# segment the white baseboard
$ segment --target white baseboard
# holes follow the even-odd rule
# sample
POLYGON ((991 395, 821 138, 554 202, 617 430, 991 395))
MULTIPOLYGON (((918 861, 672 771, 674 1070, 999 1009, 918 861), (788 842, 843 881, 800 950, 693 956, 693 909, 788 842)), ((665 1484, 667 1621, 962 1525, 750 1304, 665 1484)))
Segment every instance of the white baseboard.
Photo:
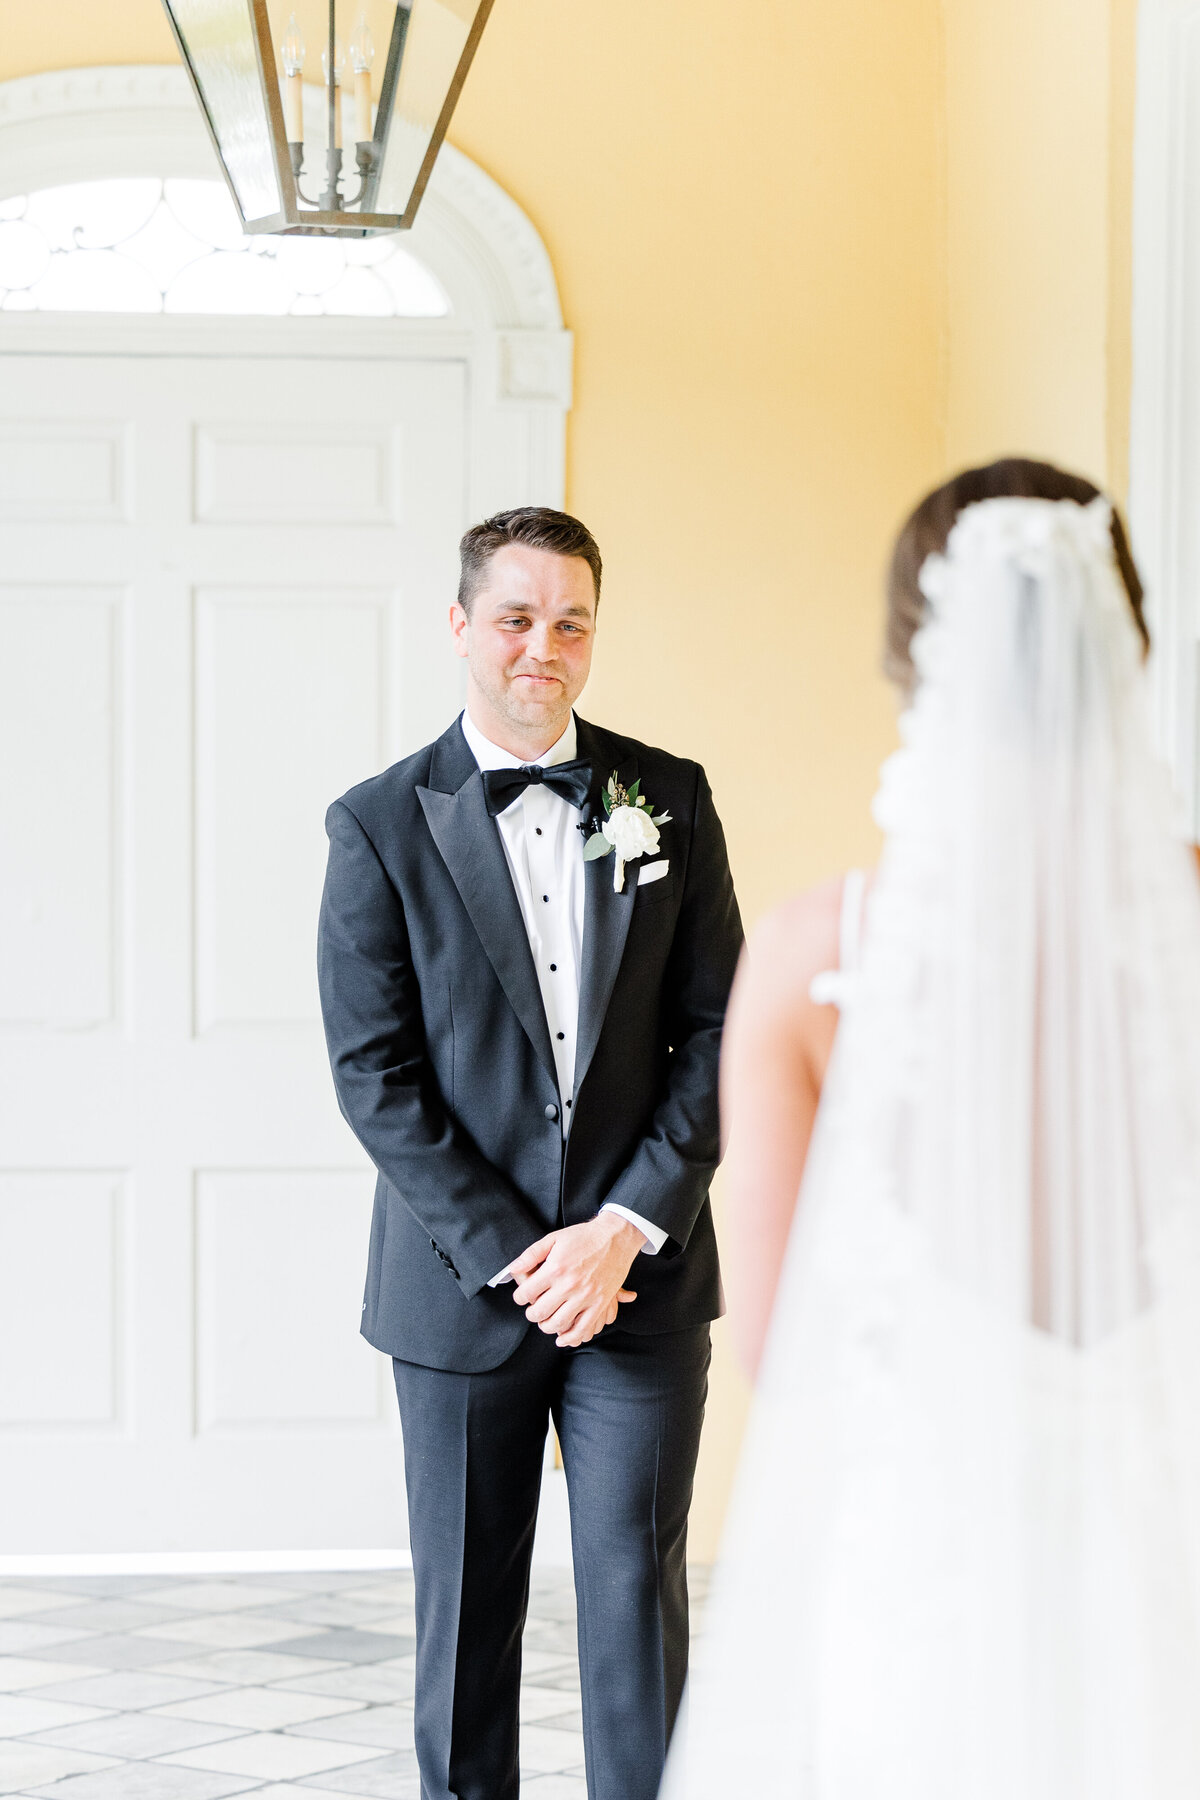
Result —
POLYGON ((170 1574, 193 1574, 400 1569, 412 1568, 409 1549, 382 1548, 378 1549, 258 1550, 230 1550, 9 1555, 0 1555, 0 1576, 170 1574))
MULTIPOLYGON (((196 1574, 200 1575, 308 1571, 367 1571, 412 1568, 408 1547, 296 1550, 232 1550, 0 1555, 0 1577, 196 1574)), ((556 1468, 545 1470, 534 1550, 535 1567, 568 1568, 571 1562, 569 1514, 564 1473, 556 1468)))

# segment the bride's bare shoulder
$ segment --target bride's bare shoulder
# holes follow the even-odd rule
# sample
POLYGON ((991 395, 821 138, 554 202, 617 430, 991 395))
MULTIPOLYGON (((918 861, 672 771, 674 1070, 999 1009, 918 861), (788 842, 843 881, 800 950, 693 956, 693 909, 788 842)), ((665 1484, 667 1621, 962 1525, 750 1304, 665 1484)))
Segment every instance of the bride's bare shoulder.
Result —
POLYGON ((785 900, 762 917, 749 934, 747 957, 747 970, 761 979, 755 983, 775 991, 780 1001, 793 1005, 799 991, 805 998, 813 976, 838 966, 843 877, 839 876, 785 900))
POLYGON ((762 917, 751 931, 731 998, 725 1033, 723 1081, 726 1115, 738 1112, 745 1118, 755 1107, 772 1105, 786 1093, 788 1115, 799 1121, 795 1097, 811 1089, 814 1101, 836 1028, 836 1010, 812 1000, 811 985, 814 976, 838 966, 843 881, 840 877, 787 899, 762 917))

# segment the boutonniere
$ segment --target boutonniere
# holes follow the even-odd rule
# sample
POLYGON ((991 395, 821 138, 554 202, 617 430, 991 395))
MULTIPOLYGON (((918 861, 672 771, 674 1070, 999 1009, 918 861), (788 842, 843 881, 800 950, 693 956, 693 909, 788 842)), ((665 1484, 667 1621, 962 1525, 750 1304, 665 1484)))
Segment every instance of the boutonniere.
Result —
POLYGON ((601 794, 607 819, 587 842, 584 851, 584 861, 591 861, 615 852, 614 893, 623 892, 625 864, 659 848, 659 826, 671 821, 669 811, 654 816, 652 809, 640 792, 640 778, 627 790, 618 782, 615 770, 601 794))

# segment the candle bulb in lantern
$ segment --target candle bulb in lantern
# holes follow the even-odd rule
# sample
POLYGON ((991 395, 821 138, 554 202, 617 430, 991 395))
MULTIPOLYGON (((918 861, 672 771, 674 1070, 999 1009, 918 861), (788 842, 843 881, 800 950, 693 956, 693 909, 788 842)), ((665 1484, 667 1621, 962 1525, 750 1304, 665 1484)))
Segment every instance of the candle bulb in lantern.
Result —
POLYGON ((289 142, 295 143, 303 141, 302 72, 306 47, 294 11, 290 18, 287 31, 281 45, 281 54, 284 70, 283 99, 286 136, 289 142))
MULTIPOLYGON (((334 131, 333 136, 333 148, 341 148, 343 140, 342 117, 342 80, 345 69, 345 57, 340 41, 335 46, 333 80, 335 92, 333 114, 334 131)), ((322 51, 322 67, 327 96, 330 77, 328 51, 322 51)))
POLYGON ((357 132, 357 140, 361 142, 370 140, 373 134, 371 83, 371 67, 374 59, 375 49, 365 12, 360 15, 349 47, 355 80, 354 84, 357 132))

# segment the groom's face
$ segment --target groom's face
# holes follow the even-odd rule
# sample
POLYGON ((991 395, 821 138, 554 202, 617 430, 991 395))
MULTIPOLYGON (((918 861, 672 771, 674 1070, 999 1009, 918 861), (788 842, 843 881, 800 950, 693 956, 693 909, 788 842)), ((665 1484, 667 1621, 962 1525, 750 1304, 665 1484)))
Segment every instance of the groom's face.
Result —
POLYGON ((591 569, 584 559, 509 543, 491 557, 467 615, 456 603, 450 610, 456 651, 467 660, 471 685, 488 710, 524 735, 562 734, 571 706, 585 685, 589 673, 595 630, 595 594, 591 569))

